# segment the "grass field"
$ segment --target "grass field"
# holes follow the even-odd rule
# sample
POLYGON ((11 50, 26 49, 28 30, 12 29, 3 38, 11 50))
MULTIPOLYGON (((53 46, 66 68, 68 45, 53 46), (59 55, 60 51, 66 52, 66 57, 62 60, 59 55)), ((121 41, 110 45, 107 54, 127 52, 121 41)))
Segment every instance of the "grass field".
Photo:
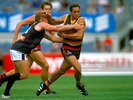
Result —
MULTIPOLYGON (((47 95, 43 93, 39 96, 37 97, 35 94, 35 92, 39 85, 40 79, 41 81, 40 76, 30 76, 29 79, 20 81, 17 81, 14 85, 11 91, 11 100, 133 100, 133 76, 87 76, 82 77, 82 81, 83 81, 89 93, 89 95, 87 96, 82 96, 79 92, 75 86, 75 80, 73 76, 63 76, 58 79, 55 83, 51 85, 51 89, 57 92, 57 94, 51 94, 47 95)), ((0 94, 2 94, 4 90, 5 86, 5 84, 4 83, 0 89, 0 94)), ((1 100, 1 96, 0 98, 1 100)))

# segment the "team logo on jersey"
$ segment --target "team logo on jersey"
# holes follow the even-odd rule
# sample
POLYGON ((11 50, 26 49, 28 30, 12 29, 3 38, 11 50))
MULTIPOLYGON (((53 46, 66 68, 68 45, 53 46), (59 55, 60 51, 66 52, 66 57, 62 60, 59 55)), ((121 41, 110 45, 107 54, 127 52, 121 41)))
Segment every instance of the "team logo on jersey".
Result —
POLYGON ((73 53, 70 51, 65 52, 68 54, 66 55, 71 55, 73 53))

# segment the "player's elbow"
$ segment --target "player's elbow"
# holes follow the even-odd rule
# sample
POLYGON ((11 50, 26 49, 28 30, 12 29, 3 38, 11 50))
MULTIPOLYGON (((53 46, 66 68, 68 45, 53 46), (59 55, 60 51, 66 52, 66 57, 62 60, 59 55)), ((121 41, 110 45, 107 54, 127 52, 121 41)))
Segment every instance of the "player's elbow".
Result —
POLYGON ((23 24, 24 23, 20 22, 18 23, 17 24, 18 28, 19 27, 23 26, 23 24))

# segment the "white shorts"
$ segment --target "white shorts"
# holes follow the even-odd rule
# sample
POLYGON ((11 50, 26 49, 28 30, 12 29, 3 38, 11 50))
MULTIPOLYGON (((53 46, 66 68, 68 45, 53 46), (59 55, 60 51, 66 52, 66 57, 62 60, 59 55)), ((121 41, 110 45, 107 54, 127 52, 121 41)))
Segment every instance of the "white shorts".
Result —
POLYGON ((10 54, 11 58, 12 61, 23 60, 28 60, 27 55, 27 54, 14 50, 10 50, 10 54))

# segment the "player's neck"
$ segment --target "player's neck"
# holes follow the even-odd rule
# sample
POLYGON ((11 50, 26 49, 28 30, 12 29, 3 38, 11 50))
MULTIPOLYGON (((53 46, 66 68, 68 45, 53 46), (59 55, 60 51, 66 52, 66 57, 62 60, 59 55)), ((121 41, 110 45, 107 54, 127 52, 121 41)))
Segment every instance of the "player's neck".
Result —
POLYGON ((77 19, 71 16, 71 24, 74 24, 75 23, 77 19))

